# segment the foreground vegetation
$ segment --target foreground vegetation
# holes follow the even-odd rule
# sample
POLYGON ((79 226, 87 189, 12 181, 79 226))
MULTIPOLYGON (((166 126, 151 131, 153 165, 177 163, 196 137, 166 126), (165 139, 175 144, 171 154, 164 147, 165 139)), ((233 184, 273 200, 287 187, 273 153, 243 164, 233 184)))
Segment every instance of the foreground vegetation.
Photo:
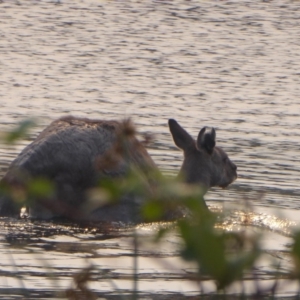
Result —
MULTIPOLYGON (((197 272, 188 276, 190 281, 198 282, 200 299, 271 299, 275 298, 280 290, 279 281, 283 279, 300 283, 300 231, 293 232, 291 239, 291 245, 288 254, 293 262, 293 269, 288 272, 282 270, 279 263, 269 267, 273 270, 273 284, 268 288, 261 289, 260 284, 260 279, 256 272, 255 265, 264 253, 260 243, 263 236, 260 232, 250 235, 243 231, 233 231, 224 230, 221 226, 229 212, 212 212, 208 210, 204 202, 202 190, 196 187, 187 186, 172 178, 166 178, 156 173, 157 188, 153 191, 144 180, 138 169, 132 168, 127 177, 116 180, 108 180, 100 184, 90 195, 90 201, 87 205, 96 201, 100 203, 117 202, 120 195, 129 193, 136 195, 146 200, 139 211, 146 222, 156 222, 166 219, 172 219, 172 226, 162 226, 160 230, 153 232, 152 243, 160 243, 170 231, 175 231, 182 239, 182 248, 180 252, 181 259, 193 262, 197 268, 197 272), (227 294, 227 290, 234 284, 239 284, 243 286, 246 279, 251 277, 255 287, 251 296, 245 292, 234 296, 227 294), (215 282, 215 293, 211 295, 203 295, 202 282, 209 279, 215 282)), ((0 193, 9 195, 18 202, 20 207, 28 205, 37 199, 50 196, 53 191, 53 184, 46 179, 42 178, 29 181, 19 189, 2 184, 0 193)), ((102 272, 91 266, 87 266, 74 277, 74 286, 64 292, 64 297, 68 299, 98 299, 98 295, 88 288, 88 283, 96 272, 102 272)), ((140 239, 134 225, 128 230, 132 230, 133 248, 132 283, 133 289, 130 295, 115 290, 115 294, 105 298, 109 299, 138 299, 144 295, 139 291, 139 270, 137 262, 139 254, 139 247, 140 239)), ((14 131, 2 138, 4 142, 12 143, 17 139, 24 136, 32 124, 28 121, 23 123, 14 131)), ((184 298, 199 299, 195 296, 187 297, 180 295, 175 296, 161 295, 156 299, 180 299, 184 298)), ((299 298, 300 290, 298 295, 293 296, 293 300, 299 298)))

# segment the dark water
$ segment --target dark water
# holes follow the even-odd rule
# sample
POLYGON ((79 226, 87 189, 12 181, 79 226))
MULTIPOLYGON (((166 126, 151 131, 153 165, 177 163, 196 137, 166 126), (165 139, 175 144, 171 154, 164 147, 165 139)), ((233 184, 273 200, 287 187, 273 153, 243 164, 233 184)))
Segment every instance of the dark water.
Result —
MULTIPOLYGON (((202 126, 214 126, 217 130, 217 143, 225 149, 238 167, 239 179, 227 190, 214 189, 206 195, 208 204, 220 207, 230 205, 239 209, 241 201, 246 199, 256 213, 252 220, 253 224, 269 230, 265 248, 271 251, 284 251, 289 240, 286 236, 291 221, 298 221, 300 202, 299 172, 300 110, 298 98, 300 89, 300 34, 299 1, 150 1, 16 1, 4 0, 0 5, 0 132, 10 131, 21 120, 32 116, 38 122, 29 137, 13 145, 0 147, 0 171, 2 175, 10 162, 50 121, 65 114, 104 119, 132 117, 141 133, 149 132, 154 134, 155 140, 148 150, 162 171, 176 173, 181 164, 182 154, 174 145, 167 127, 167 118, 176 118, 195 138, 202 126)), ((1 234, 0 254, 7 258, 1 260, 0 290, 4 294, 11 288, 20 288, 20 295, 28 288, 31 298, 38 291, 45 291, 44 297, 53 297, 53 291, 67 289, 70 285, 71 275, 90 263, 109 271, 120 289, 131 289, 132 257, 127 255, 132 249, 131 230, 124 230, 110 238, 99 229, 82 229, 73 225, 35 224, 3 220, 1 234), (55 276, 48 276, 48 267, 55 276)), ((143 277, 139 288, 146 292, 199 292, 198 286, 183 278, 190 268, 178 258, 177 237, 172 236, 162 259, 154 260, 145 256, 140 264, 143 277), (176 264, 179 275, 169 266, 176 264), (168 258, 177 262, 164 263, 168 258)), ((95 276, 91 287, 99 292, 113 290, 112 284, 95 276)), ((230 226, 237 230, 243 225, 232 216, 230 226)), ((146 226, 140 233, 155 232, 156 227, 146 226)), ((281 256, 282 260, 289 266, 288 260, 281 256)))

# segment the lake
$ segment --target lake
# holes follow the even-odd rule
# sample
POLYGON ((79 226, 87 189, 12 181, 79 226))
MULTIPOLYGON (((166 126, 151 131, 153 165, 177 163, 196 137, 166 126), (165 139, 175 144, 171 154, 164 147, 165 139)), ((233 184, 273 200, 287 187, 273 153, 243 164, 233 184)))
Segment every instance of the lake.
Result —
MULTIPOLYGON (((290 242, 291 228, 299 221, 300 195, 299 175, 300 171, 300 107, 298 98, 300 91, 300 3, 285 1, 85 1, 2 0, 0 4, 0 132, 11 131, 20 121, 33 117, 37 124, 26 139, 19 140, 16 144, 0 146, 0 172, 2 176, 9 164, 26 145, 46 126, 54 119, 69 114, 82 117, 108 119, 132 118, 140 133, 151 133, 155 137, 148 149, 157 165, 166 173, 176 174, 182 162, 182 154, 174 144, 167 125, 168 118, 174 118, 195 138, 202 126, 214 126, 217 132, 217 145, 223 147, 238 167, 238 180, 225 190, 213 189, 205 196, 208 205, 215 209, 236 208, 237 214, 230 217, 230 230, 255 230, 259 227, 267 232, 263 247, 273 258, 278 256, 288 270, 292 262, 284 254, 290 242), (253 210, 250 227, 244 228, 240 215, 246 202, 253 210)), ((72 286, 72 277, 84 267, 93 266, 90 287, 101 296, 112 297, 115 290, 132 291, 132 231, 126 228, 83 228, 76 225, 2 218, 1 225, 0 297, 4 299, 63 298, 63 292, 72 286)), ((195 272, 195 267, 179 259, 180 238, 173 234, 158 246, 143 240, 140 245, 139 270, 139 290, 147 296, 154 294, 161 297, 191 296, 199 294, 199 286, 185 278, 187 274, 195 272)), ((163 224, 140 225, 135 230, 146 239, 163 224)), ((299 287, 282 285, 282 296, 293 296, 299 287)), ((268 267, 262 263, 261 270, 265 285, 271 280, 267 275, 268 267)), ((214 291, 214 283, 207 281, 205 292, 214 291)))

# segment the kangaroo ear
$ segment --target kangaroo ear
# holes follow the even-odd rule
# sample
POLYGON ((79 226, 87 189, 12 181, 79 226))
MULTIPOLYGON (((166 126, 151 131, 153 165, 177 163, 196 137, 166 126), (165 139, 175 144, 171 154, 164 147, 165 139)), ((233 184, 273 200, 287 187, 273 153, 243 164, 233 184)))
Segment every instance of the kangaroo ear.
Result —
POLYGON ((168 123, 169 125, 170 131, 173 137, 174 143, 175 141, 176 146, 183 150, 185 150, 192 146, 196 147, 195 146, 195 142, 193 138, 178 124, 176 120, 172 119, 169 119, 168 123))
POLYGON ((206 150, 211 155, 215 146, 216 133, 214 128, 210 128, 204 127, 200 130, 197 141, 197 147, 199 151, 201 148, 206 150))

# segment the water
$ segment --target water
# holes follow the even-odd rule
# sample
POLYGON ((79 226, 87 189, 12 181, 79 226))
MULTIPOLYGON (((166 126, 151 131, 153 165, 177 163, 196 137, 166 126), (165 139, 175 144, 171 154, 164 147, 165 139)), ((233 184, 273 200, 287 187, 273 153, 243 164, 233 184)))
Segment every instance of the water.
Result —
MULTIPOLYGON (((289 241, 285 231, 290 232, 290 221, 298 221, 300 188, 298 182, 300 168, 299 149, 300 123, 298 98, 300 86, 299 66, 300 34, 299 3, 285 1, 257 2, 247 1, 97 1, 16 1, 4 0, 0 5, 0 26, 1 30, 0 49, 0 132, 10 131, 20 121, 29 117, 36 118, 37 124, 30 136, 14 145, 0 147, 0 174, 4 173, 9 163, 51 120, 67 114, 104 119, 132 117, 141 133, 150 132, 156 137, 148 149, 158 166, 165 172, 177 173, 182 160, 182 154, 174 145, 167 126, 167 118, 174 118, 195 137, 203 126, 214 126, 217 131, 217 143, 225 149, 238 167, 239 179, 226 190, 214 189, 205 196, 209 206, 240 208, 241 201, 245 200, 252 205, 256 215, 251 224, 270 230, 266 250, 284 252, 289 241)), ((123 280, 114 278, 121 288, 131 289, 131 282, 128 275, 131 271, 132 261, 122 250, 131 248, 131 237, 121 235, 107 240, 105 234, 97 232, 101 229, 79 229, 74 225, 51 225, 55 230, 50 232, 47 224, 32 225, 3 220, 1 253, 13 258, 1 263, 3 281, 0 279, 0 291, 4 294, 14 286, 23 296, 24 284, 32 298, 36 292, 45 292, 44 297, 51 297, 59 282, 61 291, 70 285, 71 276, 89 261, 98 266, 104 262, 104 268, 124 276, 123 280), (51 281, 44 270, 46 265, 52 265, 59 280, 51 281), (15 247, 14 235, 23 247, 15 247), (21 279, 12 276, 17 272, 21 279), (69 251, 65 245, 73 245, 69 251), (106 254, 113 259, 104 258, 106 254)), ((185 293, 199 291, 198 287, 188 281, 181 285, 182 278, 169 269, 159 260, 154 268, 146 259, 139 264, 144 276, 140 288, 146 292, 168 292, 173 291, 185 293), (164 276, 153 276, 159 271, 174 275, 166 284, 164 276)), ((96 291, 111 291, 113 286, 94 280, 92 286, 96 291)), ((170 241, 167 254, 170 260, 175 259, 178 266, 182 264, 170 241)), ((236 230, 243 223, 230 216, 236 230)), ((181 270, 188 270, 186 264, 181 270)), ((288 289, 283 295, 289 296, 288 289)))

